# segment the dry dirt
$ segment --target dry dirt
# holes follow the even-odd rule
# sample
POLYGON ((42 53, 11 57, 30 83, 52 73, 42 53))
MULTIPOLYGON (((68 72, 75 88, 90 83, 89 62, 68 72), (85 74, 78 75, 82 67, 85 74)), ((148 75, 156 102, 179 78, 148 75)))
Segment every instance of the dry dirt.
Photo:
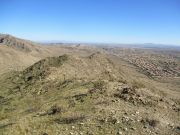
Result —
POLYGON ((62 44, 48 45, 42 45, 25 40, 18 39, 14 37, 2 35, 0 41, 0 107, 0 134, 5 135, 13 134, 18 135, 96 135, 144 135, 148 134, 153 135, 180 135, 180 102, 179 55, 178 50, 163 50, 138 48, 106 47, 70 44, 66 45, 62 44))

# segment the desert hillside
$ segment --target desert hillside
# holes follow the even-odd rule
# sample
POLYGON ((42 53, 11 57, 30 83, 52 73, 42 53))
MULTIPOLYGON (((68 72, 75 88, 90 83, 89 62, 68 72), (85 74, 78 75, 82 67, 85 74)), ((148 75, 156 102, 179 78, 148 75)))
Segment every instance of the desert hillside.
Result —
POLYGON ((96 48, 81 45, 81 46, 74 44, 70 44, 66 45, 62 44, 55 44, 43 45, 39 43, 31 42, 32 41, 22 39, 9 35, 0 34, 0 74, 10 71, 21 71, 29 66, 42 59, 47 57, 54 56, 59 56, 65 54, 87 55, 89 55, 96 50, 94 49, 96 48))
POLYGON ((171 50, 171 57, 161 52, 157 60, 157 53, 153 50, 141 48, 137 49, 127 48, 113 48, 97 46, 79 45, 42 45, 10 36, 4 37, 0 44, 0 99, 0 134, 5 135, 9 134, 22 135, 26 134, 29 135, 35 134, 40 135, 52 135, 56 134, 73 135, 77 134, 84 135, 139 135, 154 134, 167 135, 178 135, 180 132, 180 120, 179 113, 180 109, 179 72, 179 56, 175 52, 171 50), (21 44, 24 44, 22 49, 21 44))
POLYGON ((0 0, 0 62, 0 135, 180 135, 180 23, 180 0, 69 0, 0 0))
POLYGON ((0 74, 2 74, 2 73, 14 70, 17 71, 22 70, 36 62, 48 55, 48 50, 42 47, 37 44, 30 41, 25 40, 14 37, 10 35, 5 35, 1 34, 0 37, 0 74))

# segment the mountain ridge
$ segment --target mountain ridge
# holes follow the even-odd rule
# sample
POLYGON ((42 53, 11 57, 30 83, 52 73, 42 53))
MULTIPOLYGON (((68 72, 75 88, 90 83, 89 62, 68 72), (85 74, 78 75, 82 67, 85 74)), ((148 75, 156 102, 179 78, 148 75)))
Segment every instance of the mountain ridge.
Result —
MULTIPOLYGON (((157 62, 152 69, 156 69, 160 59, 163 65, 165 60, 170 59, 169 66, 178 70, 178 52, 170 52, 170 56, 163 52, 154 53, 158 50, 139 49, 115 48, 106 48, 76 45, 64 46, 35 46, 38 50, 32 48, 28 51, 8 46, 9 42, 15 42, 14 39, 7 42, 2 41, 8 45, 0 45, 0 70, 8 67, 8 63, 12 69, 2 73, 0 77, 0 133, 5 134, 13 134, 17 135, 28 134, 38 134, 42 135, 61 134, 85 134, 92 135, 131 134, 135 135, 144 134, 161 134, 159 135, 171 134, 178 135, 179 131, 179 111, 180 105, 178 85, 178 78, 172 85, 173 77, 169 83, 160 82, 157 78, 153 78, 148 74, 144 74, 140 69, 141 66, 150 67, 153 62, 157 62), (25 65, 22 69, 14 70, 18 65, 21 66, 25 65), (134 65, 136 61, 140 63, 139 67, 134 65), (176 61, 171 62, 171 58, 177 58, 176 61), (129 62, 127 61, 135 58, 134 61, 129 62), (147 59, 149 64, 146 63, 147 59)), ((167 79, 162 76, 161 79, 167 79)), ((18 40, 17 44, 22 41, 18 40)), ((149 70, 152 71, 151 67, 149 70)))

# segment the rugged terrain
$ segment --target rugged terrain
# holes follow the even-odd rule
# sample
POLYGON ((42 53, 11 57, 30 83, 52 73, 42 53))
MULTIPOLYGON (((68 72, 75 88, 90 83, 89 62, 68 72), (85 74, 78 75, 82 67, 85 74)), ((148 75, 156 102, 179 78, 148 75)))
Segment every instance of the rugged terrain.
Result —
POLYGON ((0 74, 10 71, 14 70, 16 71, 20 71, 24 69, 38 61, 44 58, 52 56, 59 56, 65 54, 69 54, 86 55, 90 55, 94 49, 95 48, 83 47, 85 46, 80 47, 76 47, 76 45, 72 44, 67 45, 61 44, 56 45, 56 44, 44 45, 37 43, 31 42, 31 41, 18 38, 8 35, 0 34, 0 74))
POLYGON ((8 68, 7 64, 11 58, 13 68, 2 72, 0 78, 0 134, 33 135, 62 135, 60 134, 69 135, 105 135, 122 135, 142 135, 151 134, 170 135, 168 134, 177 135, 180 133, 180 118, 179 113, 180 109, 179 64, 179 55, 178 51, 166 50, 167 54, 163 50, 155 51, 151 49, 138 48, 114 48, 94 46, 78 45, 57 45, 45 46, 13 37, 13 41, 9 42, 9 36, 7 40, 1 40, 0 49, 3 63, 0 67, 8 68), (24 43, 28 42, 27 46, 29 50, 19 47, 21 41, 24 43), (25 66, 22 69, 14 70, 15 66, 25 66), (10 45, 16 41, 17 43, 13 47, 10 45), (171 57, 167 58, 168 54, 171 53, 171 57), (15 58, 16 55, 20 58, 15 58))

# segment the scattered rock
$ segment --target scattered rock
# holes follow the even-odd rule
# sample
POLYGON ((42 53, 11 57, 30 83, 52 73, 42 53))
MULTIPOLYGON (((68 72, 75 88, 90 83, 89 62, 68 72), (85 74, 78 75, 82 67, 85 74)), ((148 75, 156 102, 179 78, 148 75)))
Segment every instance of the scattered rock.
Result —
POLYGON ((155 128, 159 123, 159 121, 157 120, 151 119, 145 118, 147 119, 143 119, 140 121, 144 124, 144 128, 152 127, 155 128))
POLYGON ((141 94, 143 93, 138 90, 140 89, 136 89, 128 86, 124 86, 126 87, 121 88, 121 90, 118 89, 116 93, 115 92, 114 97, 122 99, 127 102, 131 102, 134 106, 140 105, 138 104, 144 105, 148 105, 153 106, 151 105, 156 105, 158 101, 156 98, 157 97, 152 97, 151 95, 141 94))
POLYGON ((79 123, 79 125, 84 125, 84 123, 79 123))
POLYGON ((173 123, 169 124, 171 123, 167 124, 170 126, 168 127, 174 128, 174 124, 173 123))
POLYGON ((73 129, 76 127, 74 126, 70 127, 73 129))
POLYGON ((122 135, 122 132, 120 131, 118 131, 116 135, 122 135))
POLYGON ((133 127, 129 128, 132 130, 136 130, 137 129, 133 127))
POLYGON ((178 133, 180 133, 180 126, 176 126, 178 127, 175 127, 175 131, 178 133))
POLYGON ((80 95, 76 95, 72 97, 76 99, 75 100, 82 102, 85 100, 83 98, 87 96, 87 94, 78 94, 80 95))
POLYGON ((70 131, 70 135, 73 135, 75 133, 71 132, 70 131))
POLYGON ((113 124, 116 124, 118 120, 114 117, 109 117, 107 120, 107 122, 109 122, 113 124))
POLYGON ((122 129, 125 131, 129 131, 128 130, 126 127, 122 129))
POLYGON ((63 109, 55 105, 51 107, 47 112, 48 115, 53 115, 57 113, 60 113, 62 110, 63 109))

